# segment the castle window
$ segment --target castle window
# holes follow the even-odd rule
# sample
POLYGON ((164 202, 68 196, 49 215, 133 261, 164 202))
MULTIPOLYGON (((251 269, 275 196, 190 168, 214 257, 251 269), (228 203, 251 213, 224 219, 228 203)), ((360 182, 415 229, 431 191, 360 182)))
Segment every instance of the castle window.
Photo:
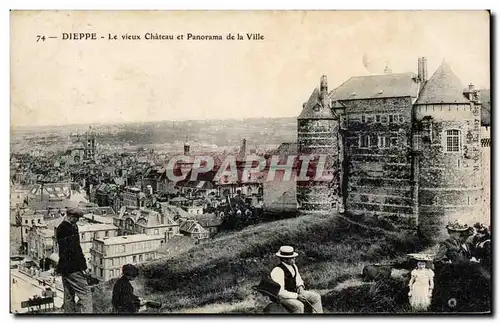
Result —
POLYGON ((366 117, 367 116, 363 115, 361 117, 361 122, 364 123, 366 122, 366 117))
POLYGON ((384 136, 378 136, 378 140, 377 145, 379 148, 386 148, 390 146, 390 142, 389 138, 388 138, 384 136))
POLYGON ((446 130, 446 152, 459 152, 460 150, 460 131, 458 130, 453 129, 451 130, 446 130))
POLYGON ((370 146, 370 136, 368 135, 360 135, 359 140, 359 147, 362 148, 369 148, 370 146))
POLYGON ((394 122, 393 115, 389 115, 389 122, 392 123, 394 122))
POLYGON ((388 119, 386 115, 382 115, 381 118, 381 123, 387 123, 388 121, 388 119))
POLYGON ((340 119, 340 126, 342 129, 346 129, 347 127, 347 117, 345 116, 341 116, 340 119))
POLYGON ((399 115, 399 122, 402 123, 404 122, 404 118, 403 115, 399 115))
POLYGON ((381 121, 381 116, 380 115, 376 115, 375 119, 377 123, 380 123, 381 121))

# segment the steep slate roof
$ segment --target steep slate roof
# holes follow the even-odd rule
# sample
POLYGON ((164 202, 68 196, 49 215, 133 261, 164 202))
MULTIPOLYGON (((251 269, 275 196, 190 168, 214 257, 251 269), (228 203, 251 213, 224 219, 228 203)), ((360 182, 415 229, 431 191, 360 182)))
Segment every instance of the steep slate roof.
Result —
POLYGON ((163 212, 167 215, 173 218, 176 218, 174 217, 178 216, 182 218, 186 218, 190 217, 190 214, 186 211, 179 207, 165 203, 160 203, 162 207, 163 212))
POLYGON ((448 64, 444 60, 429 80, 425 84, 420 94, 416 104, 438 104, 467 103, 471 102, 463 95, 463 86, 460 80, 453 72, 448 64))
POLYGON ((410 73, 405 73, 389 74, 366 76, 352 77, 330 93, 330 99, 343 101, 344 100, 371 99, 378 98, 405 97, 416 97, 418 90, 418 84, 416 81, 416 74, 408 72, 410 73))
POLYGON ((323 108, 320 98, 320 92, 318 88, 315 88, 308 101, 303 108, 301 113, 297 119, 336 119, 335 115, 332 111, 329 106, 323 108), (318 104, 319 110, 317 111, 313 110, 318 104))
POLYGON ((208 231, 200 225, 197 221, 193 220, 181 220, 179 230, 182 232, 186 232, 191 234, 200 233, 208 233, 208 231))
POLYGON ((143 227, 148 228, 167 226, 175 226, 179 224, 168 214, 164 213, 160 213, 153 210, 143 209, 138 209, 131 207, 125 206, 120 209, 120 214, 115 218, 124 219, 131 219, 136 224, 143 227))
POLYGON ((289 154, 297 154, 297 143, 295 142, 284 142, 280 144, 280 145, 277 149, 279 153, 289 154))

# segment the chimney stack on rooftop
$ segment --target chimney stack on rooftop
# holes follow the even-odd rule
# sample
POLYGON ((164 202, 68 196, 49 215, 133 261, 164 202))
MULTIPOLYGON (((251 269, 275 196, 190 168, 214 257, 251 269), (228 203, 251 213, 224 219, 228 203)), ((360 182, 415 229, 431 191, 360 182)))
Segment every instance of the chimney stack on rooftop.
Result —
POLYGON ((326 75, 322 75, 320 81, 320 98, 323 106, 326 107, 328 102, 328 88, 327 77, 326 75))
POLYGON ((418 80, 423 83, 427 81, 427 58, 425 57, 423 57, 418 59, 418 80))
POLYGON ((423 78, 423 82, 426 82, 428 77, 427 66, 427 59, 428 58, 424 57, 422 59, 422 70, 423 78))

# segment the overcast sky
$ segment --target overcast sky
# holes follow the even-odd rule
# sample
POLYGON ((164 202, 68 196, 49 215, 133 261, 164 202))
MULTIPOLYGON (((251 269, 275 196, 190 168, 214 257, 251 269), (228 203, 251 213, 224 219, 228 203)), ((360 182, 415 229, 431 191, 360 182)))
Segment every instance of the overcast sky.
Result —
POLYGON ((285 12, 70 12, 11 13, 11 126, 82 123, 109 123, 139 121, 265 117, 296 117, 323 73, 327 75, 330 91, 352 76, 382 73, 386 64, 395 72, 417 71, 417 57, 428 57, 429 78, 442 60, 446 60, 465 87, 470 82, 481 88, 489 88, 490 73, 489 58, 489 17, 486 11, 465 12, 428 12, 424 11, 402 12, 349 12, 291 11, 285 12), (259 33, 265 36, 265 41, 170 41, 152 40, 128 41, 100 39, 96 41, 64 41, 60 39, 62 32, 95 32, 107 38, 108 33, 120 35, 125 33, 143 35, 148 32, 167 34, 196 34, 259 33), (36 35, 60 37, 36 43, 36 35))

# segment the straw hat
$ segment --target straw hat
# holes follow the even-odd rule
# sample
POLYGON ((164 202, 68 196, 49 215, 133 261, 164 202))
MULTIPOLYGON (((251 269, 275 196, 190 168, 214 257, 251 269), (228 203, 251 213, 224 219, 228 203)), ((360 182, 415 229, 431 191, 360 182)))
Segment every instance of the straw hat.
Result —
POLYGON ((453 221, 455 222, 449 222, 446 228, 448 231, 459 232, 464 232, 470 230, 469 226, 467 224, 463 224, 457 221, 453 221))
POLYGON ((294 258, 298 256, 298 253, 295 252, 293 247, 291 246, 281 246, 279 251, 275 255, 281 258, 294 258))

